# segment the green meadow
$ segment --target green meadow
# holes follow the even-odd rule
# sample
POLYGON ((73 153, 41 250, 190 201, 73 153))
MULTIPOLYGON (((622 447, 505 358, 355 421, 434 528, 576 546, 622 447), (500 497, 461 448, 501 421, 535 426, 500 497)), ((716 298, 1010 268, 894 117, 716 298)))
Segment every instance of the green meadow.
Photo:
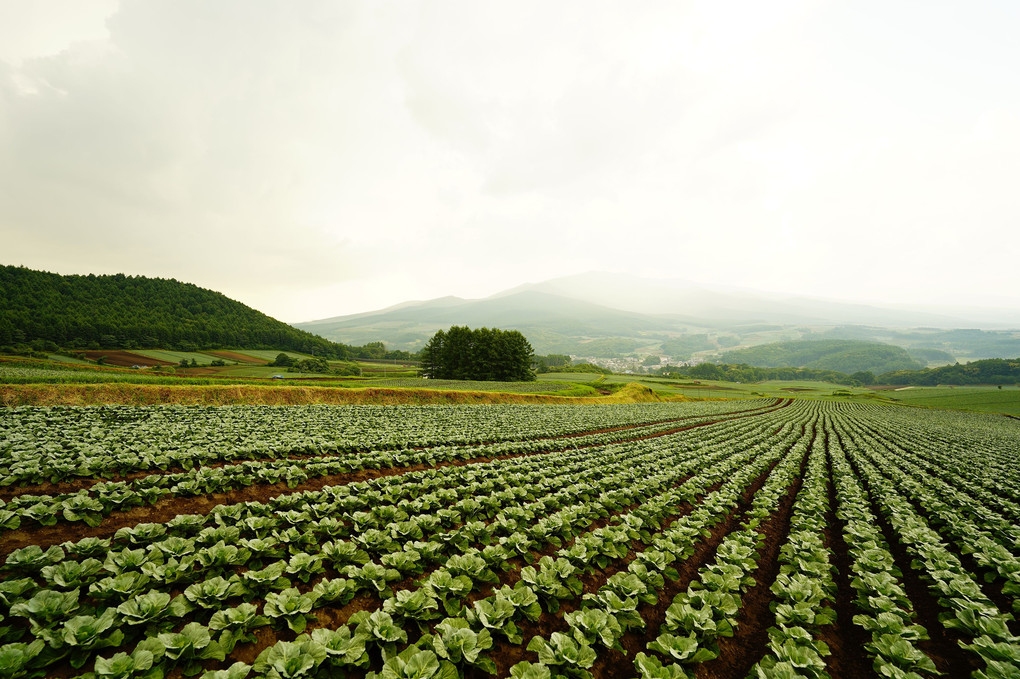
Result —
POLYGON ((922 407, 1006 414, 1020 417, 1020 387, 1012 386, 982 386, 970 387, 939 386, 937 387, 909 387, 885 390, 878 392, 884 398, 894 403, 922 407))
MULTIPOLYGON (((194 359, 200 367, 183 369, 175 366, 166 371, 99 366, 92 362, 55 355, 48 360, 19 357, 0 358, 0 384, 86 384, 121 383, 145 385, 276 385, 313 384, 318 387, 388 389, 547 395, 574 397, 602 397, 615 395, 631 383, 650 389, 660 400, 676 397, 693 400, 722 400, 770 397, 824 400, 860 400, 877 401, 904 406, 1005 414, 1020 417, 1020 386, 858 388, 817 381, 771 381, 748 383, 663 378, 647 375, 558 372, 539 374, 537 381, 516 383, 421 379, 407 366, 368 361, 360 362, 364 374, 360 377, 344 377, 311 373, 287 372, 287 368, 258 365, 254 361, 275 359, 278 351, 241 349, 229 352, 234 358, 224 358, 227 366, 209 366, 215 356, 201 352, 138 350, 133 353, 176 363, 194 359), (251 357, 252 363, 237 362, 240 357, 251 357)), ((296 359, 309 357, 296 352, 283 352, 296 359)))

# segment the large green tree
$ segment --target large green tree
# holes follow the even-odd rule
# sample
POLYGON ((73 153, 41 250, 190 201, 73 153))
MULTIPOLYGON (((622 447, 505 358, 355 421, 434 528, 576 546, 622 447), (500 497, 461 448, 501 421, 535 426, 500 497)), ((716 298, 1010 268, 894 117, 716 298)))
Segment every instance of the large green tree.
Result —
POLYGON ((532 368, 533 350, 529 342, 519 331, 484 328, 473 330, 465 326, 452 326, 448 331, 440 330, 431 337, 420 352, 420 363, 423 376, 434 379, 480 380, 489 381, 528 381, 536 379, 532 368))

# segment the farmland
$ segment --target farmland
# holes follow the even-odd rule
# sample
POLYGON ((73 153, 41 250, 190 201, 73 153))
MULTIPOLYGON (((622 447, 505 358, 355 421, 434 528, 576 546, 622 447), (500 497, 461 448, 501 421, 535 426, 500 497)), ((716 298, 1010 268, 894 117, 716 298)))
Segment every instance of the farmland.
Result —
POLYGON ((877 403, 772 397, 729 401, 586 405, 187 407, 178 406, 22 407, 0 410, 0 677, 443 677, 700 677, 1012 677, 1020 670, 1020 467, 1017 463, 1020 422, 1002 416, 904 408, 877 403))
POLYGON ((1020 416, 1020 388, 1014 386, 1000 387, 988 386, 944 387, 909 387, 881 391, 882 395, 894 401, 910 405, 932 408, 940 408, 986 412, 996 412, 1020 416))

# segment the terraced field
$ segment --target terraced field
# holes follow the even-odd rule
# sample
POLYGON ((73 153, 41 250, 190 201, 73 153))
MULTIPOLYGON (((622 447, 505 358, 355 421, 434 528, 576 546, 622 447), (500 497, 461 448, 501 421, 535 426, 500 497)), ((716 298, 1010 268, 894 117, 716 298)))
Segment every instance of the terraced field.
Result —
POLYGON ((1012 677, 1020 675, 1020 474, 1020 421, 1003 417, 790 399, 750 401, 581 406, 306 406, 15 408, 0 411, 0 677, 439 677, 700 677, 1012 677))

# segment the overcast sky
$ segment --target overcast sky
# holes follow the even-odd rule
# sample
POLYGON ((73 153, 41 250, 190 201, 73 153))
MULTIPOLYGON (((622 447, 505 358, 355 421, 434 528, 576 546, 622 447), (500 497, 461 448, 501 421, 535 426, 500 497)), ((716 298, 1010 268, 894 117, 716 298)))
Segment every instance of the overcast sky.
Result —
POLYGON ((592 269, 835 298, 1020 307, 1020 2, 941 1, 665 2, 431 2, 204 0, 0 0, 0 262, 64 273, 123 273, 174 278, 214 289, 287 322, 310 320, 451 294, 476 298, 524 283, 592 269))

